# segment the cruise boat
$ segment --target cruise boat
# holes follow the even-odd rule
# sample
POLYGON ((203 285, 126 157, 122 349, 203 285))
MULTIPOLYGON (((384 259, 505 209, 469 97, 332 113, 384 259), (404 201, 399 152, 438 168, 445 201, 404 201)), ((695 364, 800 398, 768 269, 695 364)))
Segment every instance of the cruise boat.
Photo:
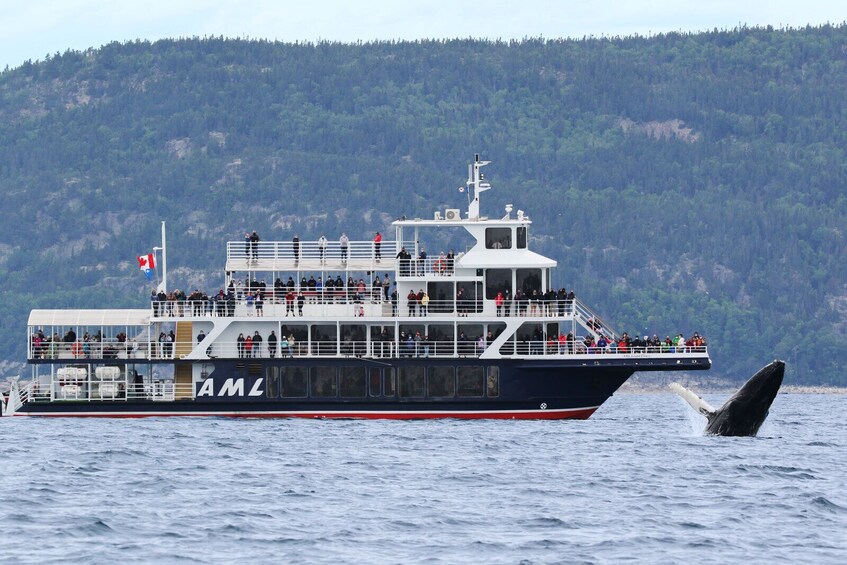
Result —
POLYGON ((588 419, 635 371, 687 371, 708 369, 711 364, 706 345, 700 339, 656 342, 627 339, 572 294, 552 289, 552 272, 557 262, 533 251, 529 215, 507 203, 502 217, 490 218, 480 214, 480 196, 492 187, 480 170, 490 163, 477 157, 468 165, 468 179, 460 194, 468 207, 430 211, 427 217, 393 221, 394 239, 355 241, 341 239, 262 241, 256 233, 226 244, 226 265, 219 293, 168 293, 164 223, 161 250, 162 282, 146 309, 32 310, 28 322, 29 379, 11 382, 3 413, 9 416, 141 417, 152 416, 223 416, 227 417, 588 419), (434 249, 463 237, 461 253, 434 249))

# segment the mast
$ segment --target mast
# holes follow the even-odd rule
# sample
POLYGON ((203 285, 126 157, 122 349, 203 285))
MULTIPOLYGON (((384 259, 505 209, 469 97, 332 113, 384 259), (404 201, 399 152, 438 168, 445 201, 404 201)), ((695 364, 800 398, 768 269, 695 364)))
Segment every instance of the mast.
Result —
POLYGON ((162 221, 162 247, 154 247, 154 251, 161 250, 162 280, 157 289, 159 291, 167 293, 167 264, 166 241, 166 234, 165 221, 162 221))
POLYGON ((481 161, 479 154, 476 153, 474 163, 469 164, 469 176, 467 182, 468 190, 473 186, 474 194, 473 199, 469 205, 468 212, 468 218, 471 220, 478 220, 480 215, 480 193, 490 189, 491 185, 484 179, 484 174, 480 173, 480 168, 492 162, 490 161, 481 161))

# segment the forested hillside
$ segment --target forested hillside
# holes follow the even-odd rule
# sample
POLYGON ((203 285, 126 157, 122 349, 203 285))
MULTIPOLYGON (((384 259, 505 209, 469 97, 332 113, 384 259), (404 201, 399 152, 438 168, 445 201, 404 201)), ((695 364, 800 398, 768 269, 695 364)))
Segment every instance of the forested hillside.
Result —
POLYGON ((289 44, 213 38, 113 44, 83 52, 58 53, 0 74, 0 280, 0 359, 23 362, 28 310, 49 307, 146 307, 150 287, 134 260, 159 242, 160 221, 168 224, 170 286, 218 288, 223 280, 224 243, 256 228, 265 240, 316 239, 321 232, 363 240, 401 215, 431 217, 434 210, 462 206, 466 164, 477 152, 494 162, 485 171, 495 190, 486 193, 483 214, 502 215, 502 205, 510 201, 533 218, 532 246, 559 261, 554 284, 573 289, 619 330, 665 334, 700 332, 710 337, 715 376, 742 379, 777 356, 790 363, 786 382, 847 384, 847 193, 847 26, 792 30, 746 29, 638 38, 503 42, 476 41, 289 44))

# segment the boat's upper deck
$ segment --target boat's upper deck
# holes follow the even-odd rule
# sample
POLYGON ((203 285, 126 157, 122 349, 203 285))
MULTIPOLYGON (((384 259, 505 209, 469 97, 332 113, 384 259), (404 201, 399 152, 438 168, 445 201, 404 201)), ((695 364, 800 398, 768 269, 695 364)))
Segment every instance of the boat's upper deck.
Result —
MULTIPOLYGON (((256 231, 226 245, 225 285, 216 293, 166 291, 165 239, 163 230, 162 291, 153 294, 150 310, 105 311, 33 310, 29 323, 29 359, 38 363, 62 359, 199 359, 239 357, 238 335, 286 336, 296 339, 307 356, 346 356, 345 344, 371 355, 389 341, 396 355, 409 340, 419 337, 432 343, 432 357, 461 356, 468 342, 479 345, 470 348, 483 359, 582 355, 615 356, 631 354, 625 338, 564 288, 554 288, 552 271, 557 262, 531 250, 530 219, 521 209, 513 215, 513 204, 506 204, 503 217, 491 219, 480 214, 479 194, 491 188, 479 169, 488 163, 477 159, 469 165, 467 212, 452 207, 433 212, 432 219, 402 218, 393 222, 394 239, 352 240, 344 233, 305 242, 295 235, 288 241, 262 241, 256 231), (432 242, 444 243, 443 233, 428 240, 430 230, 461 229, 469 241, 458 253, 433 252, 432 242)), ((682 353, 708 359, 705 345, 699 343, 681 348, 679 342, 634 346, 640 355, 677 356, 682 353)))

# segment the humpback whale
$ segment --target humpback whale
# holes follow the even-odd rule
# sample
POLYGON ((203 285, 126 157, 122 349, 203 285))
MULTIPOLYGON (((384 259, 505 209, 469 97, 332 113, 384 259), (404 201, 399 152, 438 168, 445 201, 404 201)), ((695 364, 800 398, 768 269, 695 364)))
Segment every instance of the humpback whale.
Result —
POLYGON ((705 433, 709 435, 732 436, 755 436, 768 414, 769 409, 782 383, 785 366, 783 361, 775 360, 762 368, 754 375, 728 400, 719 409, 715 409, 694 393, 677 383, 672 383, 668 386, 683 398, 696 410, 708 419, 705 433))

